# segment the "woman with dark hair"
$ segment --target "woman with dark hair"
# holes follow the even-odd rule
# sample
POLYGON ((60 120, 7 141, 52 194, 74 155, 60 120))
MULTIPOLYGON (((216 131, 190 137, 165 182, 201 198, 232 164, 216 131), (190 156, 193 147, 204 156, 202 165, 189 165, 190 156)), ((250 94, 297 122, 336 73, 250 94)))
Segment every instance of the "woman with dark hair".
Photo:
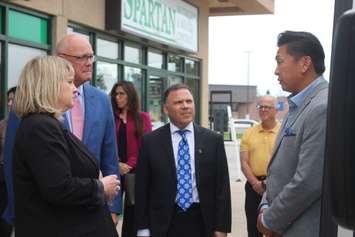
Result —
POLYGON ((139 98, 136 90, 132 82, 126 81, 120 81, 114 85, 111 91, 111 100, 115 117, 118 153, 120 160, 119 165, 121 177, 122 189, 122 193, 125 192, 124 209, 124 214, 122 228, 122 237, 136 237, 136 232, 134 216, 134 196, 131 191, 134 191, 134 183, 131 182, 134 177, 138 156, 139 149, 141 144, 141 140, 144 133, 150 132, 152 128, 150 117, 147 113, 140 111, 139 98))

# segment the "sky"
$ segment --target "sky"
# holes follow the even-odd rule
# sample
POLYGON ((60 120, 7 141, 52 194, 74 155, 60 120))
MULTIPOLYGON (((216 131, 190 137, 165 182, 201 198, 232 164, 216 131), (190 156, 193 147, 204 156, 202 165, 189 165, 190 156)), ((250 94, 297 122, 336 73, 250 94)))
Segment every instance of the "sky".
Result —
POLYGON ((330 63, 332 34, 333 28, 334 0, 275 0, 274 11, 274 15, 232 16, 209 17, 209 84, 248 85, 256 85, 257 89, 258 95, 264 95, 268 89, 272 95, 276 96, 287 95, 281 88, 274 73, 275 67, 275 56, 277 49, 276 43, 278 33, 287 30, 304 31, 308 31, 316 35, 322 44, 326 55, 325 61, 326 69, 324 76, 328 81, 330 63))

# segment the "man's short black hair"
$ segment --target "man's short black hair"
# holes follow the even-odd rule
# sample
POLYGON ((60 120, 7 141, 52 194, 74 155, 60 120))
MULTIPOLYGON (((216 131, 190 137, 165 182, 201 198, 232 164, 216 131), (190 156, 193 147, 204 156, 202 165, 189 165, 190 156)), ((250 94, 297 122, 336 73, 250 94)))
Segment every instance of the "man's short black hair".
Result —
POLYGON ((15 86, 16 87, 11 87, 7 92, 7 98, 10 94, 11 93, 15 94, 17 87, 15 86))
POLYGON ((279 34, 278 37, 277 46, 280 47, 287 44, 287 52, 292 56, 297 59, 301 58, 303 56, 309 56, 312 60, 313 65, 315 70, 318 75, 321 75, 325 70, 324 60, 325 56, 323 48, 320 42, 317 37, 312 34, 308 32, 285 31, 279 34))
POLYGON ((171 92, 174 91, 182 89, 187 89, 192 94, 191 88, 188 85, 184 84, 177 84, 173 85, 166 89, 164 93, 163 99, 163 103, 165 104, 168 97, 171 92))

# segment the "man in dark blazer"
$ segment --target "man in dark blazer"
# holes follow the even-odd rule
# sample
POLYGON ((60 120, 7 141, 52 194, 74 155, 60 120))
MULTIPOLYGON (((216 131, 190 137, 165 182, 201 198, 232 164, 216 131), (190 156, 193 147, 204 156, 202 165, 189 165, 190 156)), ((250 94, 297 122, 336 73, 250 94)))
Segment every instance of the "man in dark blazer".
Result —
MULTIPOLYGON (((73 34, 68 34, 58 44, 56 50, 57 55, 66 59, 71 63, 75 71, 74 83, 81 95, 84 113, 84 120, 82 141, 95 156, 100 165, 100 170, 104 176, 115 174, 119 176, 118 165, 118 158, 116 144, 115 128, 111 104, 109 99, 106 94, 88 83, 92 78, 92 70, 94 58, 92 48, 88 40, 84 36, 73 34)), ((8 193, 8 205, 3 215, 4 219, 9 223, 13 223, 14 215, 14 202, 12 172, 12 150, 15 136, 19 121, 15 114, 11 113, 9 117, 5 141, 4 156, 5 176, 8 193)), ((117 218, 116 213, 121 213, 121 206, 120 195, 117 196, 110 207, 112 215, 113 221, 117 223, 117 218)), ((66 127, 72 131, 70 112, 64 116, 64 123, 66 127)))
POLYGON ((144 136, 137 165, 136 182, 136 206, 137 236, 170 237, 213 237, 225 237, 231 230, 231 203, 229 177, 223 137, 217 133, 201 127, 194 123, 195 110, 193 97, 190 89, 187 85, 178 84, 167 89, 164 95, 164 112, 170 118, 170 123, 144 136), (180 157, 181 153, 180 146, 184 140, 188 161, 188 171, 181 171, 182 167, 180 157), (189 178, 184 181, 189 190, 182 195, 180 182, 182 182, 180 172, 185 172, 189 178), (186 200, 187 206, 182 205, 181 201, 186 193, 190 193, 186 200))

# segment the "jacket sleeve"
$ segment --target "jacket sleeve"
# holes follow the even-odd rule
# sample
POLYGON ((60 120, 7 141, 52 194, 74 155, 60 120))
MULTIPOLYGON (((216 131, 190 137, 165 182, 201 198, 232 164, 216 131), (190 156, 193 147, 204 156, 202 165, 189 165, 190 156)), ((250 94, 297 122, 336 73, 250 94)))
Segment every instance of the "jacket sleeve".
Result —
POLYGON ((142 112, 142 116, 144 125, 144 133, 147 133, 152 131, 152 124, 151 119, 148 113, 142 112))
MULTIPOLYGON (((104 134, 104 138, 102 142, 101 154, 100 161, 100 169, 104 177, 105 176, 115 174, 120 178, 118 166, 119 159, 117 151, 117 145, 115 131, 115 126, 113 114, 111 104, 108 97, 105 95, 102 106, 105 106, 106 110, 106 118, 104 127, 105 129, 104 134)), ((112 205, 110 205, 110 211, 113 213, 122 213, 121 196, 119 193, 112 202, 112 205)))
MULTIPOLYGON (((20 156, 14 155, 14 166, 21 167, 23 165, 29 169, 32 176, 38 187, 42 197, 49 202, 57 205, 74 206, 82 206, 91 207, 103 205, 105 204, 98 194, 100 191, 97 179, 89 178, 73 177, 71 173, 71 164, 69 158, 71 155, 66 138, 60 126, 46 120, 42 120, 27 125, 32 127, 28 129, 28 136, 20 138, 16 141, 14 149, 16 153, 26 157, 25 159, 20 156), (20 150, 18 147, 24 147, 20 150)), ((14 174, 21 175, 21 170, 16 169, 14 174)), ((20 130, 18 133, 21 136, 20 130)))
POLYGON ((321 198, 322 184, 325 142, 326 122, 326 104, 322 104, 312 109, 311 113, 303 120, 303 127, 302 142, 300 146, 298 157, 298 161, 294 176, 291 180, 274 199, 269 207, 264 212, 264 222, 269 228, 282 234, 295 220, 311 207, 312 204, 321 198))
POLYGON ((14 145, 15 138, 16 132, 20 122, 20 120, 12 110, 9 115, 7 125, 5 138, 3 155, 4 167, 5 180, 6 184, 8 201, 7 206, 3 214, 3 218, 10 224, 14 223, 14 201, 13 180, 12 157, 12 153, 14 145))
POLYGON ((142 144, 139 155, 136 172, 135 195, 136 199, 135 202, 135 210, 136 226, 138 230, 143 229, 150 229, 149 210, 149 205, 150 201, 149 199, 150 179, 151 177, 149 165, 149 146, 145 135, 143 138, 142 144))
POLYGON ((216 191, 216 213, 215 211, 216 219, 215 230, 220 232, 231 233, 231 199, 230 188, 229 175, 226 155, 224 145, 223 136, 218 135, 216 156, 217 154, 217 175, 216 186, 217 184, 216 191))

